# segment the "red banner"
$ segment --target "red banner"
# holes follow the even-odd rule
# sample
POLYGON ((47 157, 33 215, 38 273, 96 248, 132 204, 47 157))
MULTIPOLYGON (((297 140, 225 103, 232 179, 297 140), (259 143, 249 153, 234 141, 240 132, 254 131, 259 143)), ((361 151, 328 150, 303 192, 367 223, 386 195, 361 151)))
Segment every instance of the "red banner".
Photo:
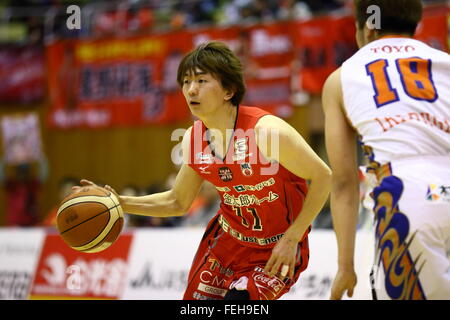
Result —
POLYGON ((325 16, 320 18, 314 19, 304 22, 297 22, 293 28, 296 53, 296 73, 298 76, 298 89, 312 93, 320 94, 324 83, 330 73, 337 69, 343 62, 354 54, 357 50, 357 46, 355 38, 355 27, 353 18, 349 17, 337 17, 325 16))
POLYGON ((93 254, 78 252, 68 246, 58 234, 47 235, 42 249, 35 273, 35 277, 31 288, 30 299, 37 299, 97 298, 102 299, 119 299, 124 291, 126 285, 125 281, 128 267, 128 256, 132 238, 132 234, 122 234, 111 247, 101 252, 93 254))
POLYGON ((291 87, 292 65, 294 58, 294 48, 291 35, 289 31, 292 25, 291 21, 270 24, 253 26, 246 30, 248 37, 248 54, 246 74, 247 93, 244 102, 247 105, 254 105, 265 109, 280 117, 288 117, 293 113, 293 108, 291 102, 291 87))
POLYGON ((44 98, 45 90, 45 75, 44 52, 42 48, 36 47, 24 47, 22 48, 6 48, 0 50, 0 102, 5 103, 28 103, 39 102, 44 98))
MULTIPOLYGON (((176 80, 178 65, 183 56, 200 43, 210 40, 224 40, 243 62, 247 92, 243 104, 261 107, 281 117, 288 117, 293 111, 291 97, 293 92, 304 91, 320 95, 326 77, 357 51, 354 18, 349 16, 325 16, 305 21, 281 22, 224 28, 209 28, 130 38, 83 41, 58 42, 48 46, 47 53, 50 95, 50 105, 49 120, 50 126, 59 128, 86 127, 90 128, 172 123, 189 118, 189 110, 176 80)), ((425 11, 423 20, 418 29, 417 38, 443 50, 448 50, 447 39, 447 10, 425 11)))
POLYGON ((175 33, 168 35, 138 37, 123 39, 116 39, 53 43, 47 49, 51 111, 49 115, 50 126, 59 128, 82 127, 96 128, 100 127, 140 125, 173 122, 187 117, 189 111, 179 89, 175 92, 173 83, 176 78, 176 67, 180 59, 190 48, 184 34, 175 33))

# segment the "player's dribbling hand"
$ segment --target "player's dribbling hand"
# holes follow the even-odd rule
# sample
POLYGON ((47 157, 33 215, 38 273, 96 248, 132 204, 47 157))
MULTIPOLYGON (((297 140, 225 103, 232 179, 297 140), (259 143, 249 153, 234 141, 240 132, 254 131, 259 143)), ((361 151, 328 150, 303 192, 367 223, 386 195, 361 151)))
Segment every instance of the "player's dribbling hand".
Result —
POLYGON ((84 179, 80 180, 80 186, 73 186, 72 188, 72 192, 76 192, 80 190, 83 187, 90 186, 94 186, 96 187, 97 185, 91 181, 84 179))
POLYGON ((344 293, 347 292, 347 297, 352 297, 354 289, 357 283, 357 277, 355 271, 352 269, 343 270, 339 269, 334 280, 332 285, 331 292, 330 300, 341 300, 344 293))
MULTIPOLYGON (((78 190, 84 186, 90 186, 99 187, 98 185, 93 182, 86 179, 81 179, 80 183, 82 187, 78 186, 76 186, 72 187, 72 190, 76 192, 78 190)), ((121 199, 119 195, 113 188, 108 185, 105 185, 103 188, 111 192, 116 196, 119 201, 119 203, 121 199)))

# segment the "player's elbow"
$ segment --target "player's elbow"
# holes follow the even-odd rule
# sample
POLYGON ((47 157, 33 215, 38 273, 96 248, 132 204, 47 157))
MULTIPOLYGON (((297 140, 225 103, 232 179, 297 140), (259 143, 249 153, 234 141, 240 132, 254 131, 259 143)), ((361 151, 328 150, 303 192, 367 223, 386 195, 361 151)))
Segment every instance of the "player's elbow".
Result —
POLYGON ((191 207, 184 204, 177 202, 173 205, 172 217, 173 216, 179 217, 184 216, 189 210, 190 208, 191 207))
POLYGON ((312 182, 310 183, 316 183, 320 185, 320 189, 324 192, 329 193, 331 189, 332 176, 332 172, 330 168, 324 163, 321 164, 321 165, 317 167, 313 170, 309 180, 312 182))
POLYGON ((317 172, 317 176, 316 178, 318 182, 319 180, 324 189, 330 190, 331 189, 332 175, 332 171, 327 165, 323 164, 317 172))
POLYGON ((332 171, 328 165, 324 162, 323 161, 319 161, 312 172, 312 179, 316 179, 328 185, 331 183, 332 175, 332 171))
POLYGON ((164 194, 164 210, 165 214, 164 215, 168 217, 177 217, 182 216, 187 212, 189 208, 186 211, 186 205, 177 197, 175 192, 171 189, 164 194))
POLYGON ((174 198, 173 200, 172 209, 173 207, 172 214, 173 216, 177 216, 180 217, 185 215, 189 210, 191 206, 192 202, 187 201, 183 201, 183 199, 178 199, 174 198))

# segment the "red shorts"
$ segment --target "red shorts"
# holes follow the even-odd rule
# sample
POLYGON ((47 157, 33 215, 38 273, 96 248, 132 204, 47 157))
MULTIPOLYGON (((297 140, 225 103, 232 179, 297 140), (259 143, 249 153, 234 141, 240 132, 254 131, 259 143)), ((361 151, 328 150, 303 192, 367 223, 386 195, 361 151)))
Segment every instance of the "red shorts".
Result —
POLYGON ((309 256, 308 237, 298 244, 297 260, 293 279, 282 280, 276 276, 270 278, 263 270, 272 253, 272 248, 254 248, 245 246, 227 233, 223 231, 216 216, 209 224, 202 239, 189 273, 187 289, 184 294, 184 300, 204 300, 223 299, 228 290, 235 288, 239 290, 248 290, 251 300, 276 300, 286 293, 297 280, 301 272, 305 270, 308 264, 309 256))

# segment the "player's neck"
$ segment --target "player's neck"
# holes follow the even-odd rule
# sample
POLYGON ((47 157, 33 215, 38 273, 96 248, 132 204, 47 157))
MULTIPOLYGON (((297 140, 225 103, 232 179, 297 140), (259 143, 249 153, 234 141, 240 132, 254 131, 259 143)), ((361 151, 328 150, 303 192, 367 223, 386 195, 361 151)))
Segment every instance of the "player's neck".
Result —
POLYGON ((238 108, 230 104, 226 104, 223 108, 218 108, 215 112, 210 114, 211 115, 206 116, 201 119, 202 121, 209 130, 220 131, 224 136, 227 130, 234 129, 237 113, 238 108))
POLYGON ((375 35, 373 39, 369 40, 368 43, 370 43, 377 40, 387 39, 396 38, 412 38, 409 34, 391 33, 385 33, 387 34, 375 35))

